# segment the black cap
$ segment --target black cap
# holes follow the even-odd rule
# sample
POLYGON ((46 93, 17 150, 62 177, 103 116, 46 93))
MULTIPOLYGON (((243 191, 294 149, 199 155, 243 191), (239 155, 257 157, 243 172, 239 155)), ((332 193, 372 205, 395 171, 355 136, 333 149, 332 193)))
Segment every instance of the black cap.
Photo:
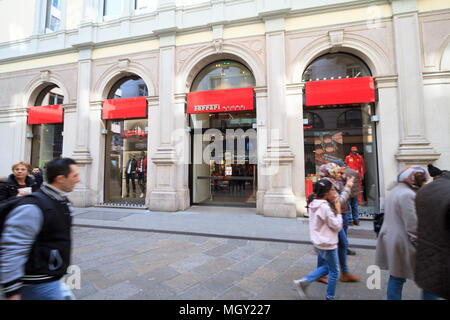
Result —
POLYGON ((428 164, 428 170, 431 177, 434 177, 442 174, 444 172, 438 168, 433 166, 434 165, 428 164))

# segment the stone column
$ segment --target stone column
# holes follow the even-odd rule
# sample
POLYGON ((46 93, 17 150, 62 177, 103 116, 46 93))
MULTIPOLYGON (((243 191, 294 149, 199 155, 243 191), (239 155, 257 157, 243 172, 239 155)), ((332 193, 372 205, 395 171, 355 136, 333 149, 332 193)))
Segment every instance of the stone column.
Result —
POLYGON ((92 159, 89 149, 89 138, 90 92, 91 82, 92 62, 91 58, 92 52, 91 46, 78 45, 79 53, 77 92, 76 125, 75 146, 71 157, 78 163, 81 181, 76 187, 71 196, 74 205, 84 207, 91 205, 89 188, 90 182, 90 166, 92 159))
POLYGON ((266 180, 267 176, 264 174, 267 170, 265 166, 264 160, 264 156, 267 152, 268 138, 268 121, 267 98, 267 87, 255 87, 254 90, 256 98, 257 120, 257 157, 258 161, 257 166, 257 192, 256 196, 257 202, 257 214, 264 214, 264 196, 267 189, 267 185, 266 180))
POLYGON ((379 173, 380 209, 384 210, 384 198, 388 191, 387 189, 391 183, 395 180, 399 172, 398 163, 395 157, 398 150, 398 142, 400 138, 400 131, 402 130, 399 125, 399 105, 397 97, 398 89, 398 78, 394 75, 389 76, 375 77, 376 86, 378 91, 377 115, 380 121, 376 123, 377 143, 377 153, 379 173))
POLYGON ((155 179, 154 183, 156 184, 150 194, 150 210, 157 211, 177 211, 179 207, 176 183, 177 171, 177 159, 176 150, 173 141, 175 110, 174 96, 175 74, 175 32, 168 32, 160 34, 160 47, 159 82, 160 134, 159 145, 151 160, 155 166, 152 175, 155 179))
POLYGON ((176 186, 178 197, 178 210, 186 210, 190 205, 189 178, 189 158, 190 152, 189 148, 190 144, 190 133, 186 130, 189 125, 189 120, 188 116, 185 112, 186 94, 175 94, 175 106, 174 112, 175 124, 175 128, 172 141, 174 143, 177 161, 176 168, 177 175, 176 178, 176 186))
POLYGON ((288 143, 288 138, 286 114, 286 77, 285 44, 284 17, 265 18, 266 28, 267 75, 268 93, 268 115, 269 143, 267 148, 267 152, 264 157, 265 166, 266 184, 267 190, 264 196, 264 216, 287 217, 296 217, 296 202, 292 187, 292 169, 294 156, 288 143))
POLYGON ((438 159, 440 155, 431 146, 425 135, 424 99, 423 76, 422 72, 423 68, 422 64, 421 43, 419 33, 419 26, 417 8, 417 0, 395 0, 392 2, 393 18, 394 41, 398 79, 398 94, 400 125, 400 140, 398 150, 395 156, 402 167, 414 164, 424 164, 432 162, 438 159))
POLYGON ((289 141, 291 146, 292 152, 295 156, 293 163, 292 185, 296 201, 296 208, 297 216, 306 216, 305 181, 304 141, 303 118, 303 93, 304 83, 293 83, 286 86, 287 95, 286 98, 286 111, 289 141))

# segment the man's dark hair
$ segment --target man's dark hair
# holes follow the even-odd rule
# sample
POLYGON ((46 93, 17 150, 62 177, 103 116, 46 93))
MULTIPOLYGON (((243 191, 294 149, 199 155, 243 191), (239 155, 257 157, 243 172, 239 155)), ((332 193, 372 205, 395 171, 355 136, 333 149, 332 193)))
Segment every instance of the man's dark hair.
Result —
POLYGON ((71 170, 70 165, 74 165, 78 164, 73 159, 69 158, 56 158, 46 163, 46 173, 47 181, 49 184, 53 183, 57 176, 62 175, 66 177, 70 174, 71 170))

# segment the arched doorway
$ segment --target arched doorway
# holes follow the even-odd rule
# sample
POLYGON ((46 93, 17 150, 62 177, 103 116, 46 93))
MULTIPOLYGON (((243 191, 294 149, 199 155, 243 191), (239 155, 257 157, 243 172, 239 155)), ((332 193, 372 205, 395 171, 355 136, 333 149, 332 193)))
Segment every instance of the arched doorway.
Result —
POLYGON ((122 205, 141 206, 145 204, 147 184, 148 124, 146 95, 148 95, 148 90, 144 81, 136 75, 132 75, 120 79, 114 84, 108 94, 107 99, 103 103, 102 117, 105 122, 106 132, 105 155, 104 205, 122 205))
POLYGON ((356 56, 345 53, 331 53, 317 58, 306 68, 302 78, 305 83, 304 106, 304 134, 306 187, 307 193, 311 191, 312 183, 319 179, 319 167, 326 163, 333 162, 339 165, 346 165, 358 171, 360 180, 356 182, 360 185, 360 192, 357 198, 359 205, 359 215, 369 217, 379 211, 379 196, 376 133, 376 127, 371 117, 375 114, 375 90, 372 75, 366 64, 356 56))
POLYGON ((53 159, 61 156, 63 147, 63 125, 62 106, 59 107, 59 116, 57 120, 53 119, 46 119, 45 115, 44 117, 38 115, 46 113, 38 111, 44 111, 45 108, 50 110, 49 106, 61 105, 63 103, 64 97, 62 90, 57 85, 51 84, 44 88, 38 95, 34 104, 33 110, 29 110, 29 123, 32 123, 32 135, 33 133, 31 156, 31 164, 33 168, 38 167, 43 170, 47 162, 53 159), (34 110, 37 116, 36 119, 31 119, 34 110))
POLYGON ((188 109, 191 132, 191 147, 190 186, 192 204, 213 205, 247 206, 256 207, 257 173, 256 107, 254 103, 253 88, 255 84, 255 79, 251 71, 243 64, 233 60, 218 60, 208 65, 199 72, 193 81, 188 98, 188 109))

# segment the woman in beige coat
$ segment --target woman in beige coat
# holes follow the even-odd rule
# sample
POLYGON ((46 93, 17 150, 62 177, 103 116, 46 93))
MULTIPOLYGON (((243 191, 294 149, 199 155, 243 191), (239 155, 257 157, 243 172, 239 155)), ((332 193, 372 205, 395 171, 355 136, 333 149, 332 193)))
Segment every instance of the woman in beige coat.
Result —
POLYGON ((427 178, 427 173, 425 169, 421 167, 410 167, 402 172, 398 177, 398 184, 390 192, 386 197, 385 204, 384 220, 377 242, 375 262, 381 269, 388 270, 390 275, 387 291, 387 300, 401 300, 403 285, 407 279, 414 280, 414 269, 417 233, 417 219, 415 207, 415 200, 416 192, 425 182, 427 178))

